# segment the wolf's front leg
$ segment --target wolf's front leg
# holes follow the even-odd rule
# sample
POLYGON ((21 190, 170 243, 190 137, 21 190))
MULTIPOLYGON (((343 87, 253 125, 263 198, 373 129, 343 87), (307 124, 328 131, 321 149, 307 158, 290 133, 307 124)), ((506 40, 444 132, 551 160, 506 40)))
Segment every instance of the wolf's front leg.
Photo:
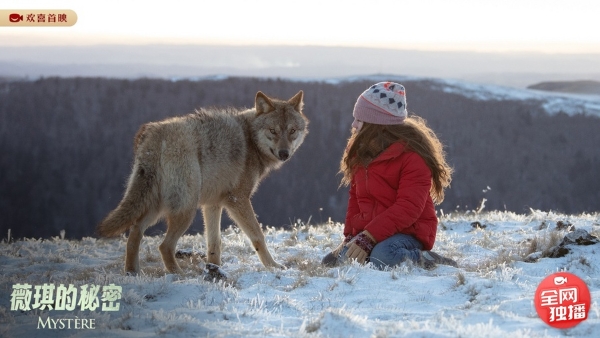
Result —
POLYGON ((207 245, 207 262, 221 266, 221 223, 222 207, 218 205, 210 205, 208 206, 203 206, 202 209, 204 221, 206 243, 207 245))
POLYGON ((265 238, 259 223, 258 222, 251 204, 249 198, 237 198, 227 204, 226 208, 230 216, 249 238, 255 251, 258 255, 260 260, 265 267, 284 268, 284 266, 274 261, 266 245, 265 238))

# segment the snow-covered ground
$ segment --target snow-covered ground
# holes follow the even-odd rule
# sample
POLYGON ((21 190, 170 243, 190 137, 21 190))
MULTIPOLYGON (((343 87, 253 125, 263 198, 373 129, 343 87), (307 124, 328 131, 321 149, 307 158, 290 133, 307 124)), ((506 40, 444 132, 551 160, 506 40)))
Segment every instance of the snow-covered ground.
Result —
MULTIPOLYGON (((334 268, 322 268, 319 260, 341 241, 342 224, 336 223, 309 225, 298 222, 293 230, 265 228, 269 247, 277 260, 287 266, 288 270, 276 271, 263 268, 244 235, 233 226, 223 231, 223 268, 228 280, 217 282, 203 280, 205 264, 197 254, 180 260, 185 276, 165 275, 157 249, 162 237, 145 237, 141 249, 142 275, 134 277, 122 274, 126 239, 100 240, 94 238, 37 240, 33 239, 0 244, 0 337, 148 337, 157 335, 179 337, 545 337, 597 337, 600 320, 600 262, 598 258, 600 244, 570 247, 571 252, 562 258, 543 258, 526 263, 525 257, 539 257, 539 252, 556 244, 568 233, 569 229, 557 230, 557 224, 568 224, 598 236, 600 232, 600 214, 565 215, 532 210, 528 215, 498 212, 441 215, 435 251, 457 259, 460 268, 441 266, 428 271, 407 263, 385 272, 354 263, 334 268), (550 327, 539 318, 534 307, 534 294, 539 283, 546 277, 558 271, 568 271, 584 279, 591 293, 592 303, 587 320, 573 328, 561 330, 550 327), (70 284, 81 291, 81 286, 108 285, 120 286, 122 293, 112 305, 119 305, 119 311, 81 310, 83 302, 72 310, 11 310, 15 284, 36 286, 70 284), (58 326, 52 330, 49 318, 58 326)), ((204 252, 204 238, 200 235, 186 235, 179 241, 178 248, 194 252, 204 252)), ((108 304, 109 298, 98 301, 108 304)), ((80 291, 77 301, 83 298, 80 291)))

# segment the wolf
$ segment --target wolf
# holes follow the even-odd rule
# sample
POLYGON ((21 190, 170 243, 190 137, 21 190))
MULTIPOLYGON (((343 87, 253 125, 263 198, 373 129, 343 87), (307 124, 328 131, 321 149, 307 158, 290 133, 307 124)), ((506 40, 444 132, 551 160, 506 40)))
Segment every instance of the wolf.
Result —
POLYGON ((255 215, 250 198, 270 171, 277 169, 292 156, 302 143, 308 132, 309 121, 303 112, 303 90, 287 101, 269 97, 259 91, 255 96, 254 109, 230 109, 202 108, 192 114, 144 124, 134 137, 134 163, 123 198, 115 209, 97 226, 96 231, 100 237, 116 237, 130 229, 126 247, 125 272, 136 275, 139 271, 139 249, 144 231, 162 219, 166 219, 167 229, 164 239, 159 247, 165 268, 169 273, 183 273, 175 259, 175 249, 178 240, 190 226, 198 208, 202 209, 207 249, 207 262, 221 266, 221 217, 223 208, 249 239, 260 260, 265 267, 284 268, 272 258, 266 245, 264 235, 255 215))

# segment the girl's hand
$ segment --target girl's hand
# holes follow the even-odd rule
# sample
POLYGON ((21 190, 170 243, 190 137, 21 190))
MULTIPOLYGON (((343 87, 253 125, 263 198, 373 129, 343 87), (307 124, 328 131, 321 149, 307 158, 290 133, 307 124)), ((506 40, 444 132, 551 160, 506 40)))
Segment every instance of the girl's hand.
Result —
POLYGON ((338 245, 332 252, 336 257, 340 254, 341 250, 353 239, 352 235, 348 235, 344 238, 343 242, 338 245))
POLYGON ((372 235, 366 230, 360 233, 346 244, 347 249, 346 256, 350 259, 356 259, 359 263, 364 264, 369 256, 373 248, 376 244, 376 242, 372 235))

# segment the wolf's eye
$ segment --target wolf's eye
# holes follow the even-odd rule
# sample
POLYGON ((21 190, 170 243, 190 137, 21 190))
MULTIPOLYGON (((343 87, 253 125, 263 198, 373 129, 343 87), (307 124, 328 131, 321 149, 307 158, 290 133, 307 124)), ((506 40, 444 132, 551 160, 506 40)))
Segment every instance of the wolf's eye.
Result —
POLYGON ((296 131, 296 130, 292 128, 290 131, 290 134, 294 134, 296 131))
POLYGON ((276 133, 275 129, 271 128, 270 131, 272 134, 276 134, 276 133))

